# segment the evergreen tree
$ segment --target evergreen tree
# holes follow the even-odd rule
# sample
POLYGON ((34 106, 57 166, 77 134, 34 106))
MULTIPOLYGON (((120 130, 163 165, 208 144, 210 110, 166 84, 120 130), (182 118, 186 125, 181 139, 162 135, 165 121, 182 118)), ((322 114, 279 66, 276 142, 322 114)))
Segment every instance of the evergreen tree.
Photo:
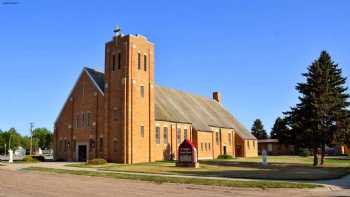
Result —
POLYGON ((0 154, 6 153, 5 152, 5 140, 3 136, 3 132, 0 128, 0 154))
POLYGON ((287 120, 282 118, 278 117, 275 122, 271 131, 270 138, 273 139, 278 139, 281 144, 289 145, 294 143, 294 139, 290 130, 287 124, 287 120))
POLYGON ((252 134, 258 139, 267 139, 268 137, 261 120, 260 119, 256 119, 254 122, 251 131, 252 129, 252 134))
POLYGON ((346 101, 350 95, 346 94, 347 88, 345 86, 346 79, 342 77, 340 68, 331 59, 328 53, 322 50, 320 57, 309 66, 308 71, 302 75, 306 78, 306 82, 297 84, 296 88, 301 95, 299 98, 300 102, 288 112, 287 112, 289 123, 296 136, 296 142, 300 145, 312 148, 314 156, 314 166, 318 165, 318 149, 321 148, 321 165, 324 163, 325 146, 334 144, 335 140, 336 139, 344 142, 344 134, 348 130, 346 126, 349 121, 348 110, 349 102, 346 101))

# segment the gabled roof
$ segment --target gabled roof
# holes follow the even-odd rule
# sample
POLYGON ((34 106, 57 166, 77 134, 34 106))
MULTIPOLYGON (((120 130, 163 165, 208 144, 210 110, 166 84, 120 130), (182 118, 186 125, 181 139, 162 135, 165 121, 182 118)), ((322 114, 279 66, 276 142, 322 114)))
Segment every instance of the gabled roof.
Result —
MULTIPOLYGON (((156 85, 155 88, 155 119, 161 121, 165 121, 185 123, 191 123, 195 129, 202 131, 211 131, 211 127, 232 128, 242 139, 256 139, 240 122, 219 103, 206 97, 194 95, 170 88, 163 87, 156 85)), ((90 77, 99 90, 103 92, 104 90, 104 73, 95 70, 90 68, 85 68, 90 77)))
POLYGON ((242 124, 225 109, 222 105, 215 101, 206 97, 194 95, 170 88, 163 87, 159 86, 155 86, 155 114, 156 120, 170 121, 175 122, 191 123, 195 129, 203 131, 211 131, 210 127, 233 128, 237 134, 241 137, 245 139, 256 139, 242 124))
POLYGON ((84 67, 80 75, 75 83, 68 96, 68 97, 60 111, 55 121, 55 123, 57 122, 59 117, 60 117, 63 110, 65 106, 72 94, 74 89, 76 86, 79 80, 84 73, 86 73, 91 80, 95 85, 102 95, 104 95, 104 73, 100 72, 90 68, 84 67))
POLYGON ((84 70, 88 73, 89 77, 91 77, 93 82, 94 82, 96 86, 97 84, 97 88, 102 92, 100 93, 104 94, 104 84, 105 82, 104 77, 104 73, 100 72, 90 68, 85 67, 84 70))

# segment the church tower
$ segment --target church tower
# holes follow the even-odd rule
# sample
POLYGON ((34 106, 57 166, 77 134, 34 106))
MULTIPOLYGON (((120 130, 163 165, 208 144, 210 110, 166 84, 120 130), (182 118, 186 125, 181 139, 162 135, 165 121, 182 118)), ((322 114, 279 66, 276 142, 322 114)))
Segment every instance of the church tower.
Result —
POLYGON ((152 153, 155 136, 154 135, 155 120, 154 85, 154 44, 147 40, 144 36, 138 35, 123 35, 118 27, 114 30, 115 34, 112 40, 106 43, 105 48, 105 97, 104 101, 105 109, 105 129, 98 142, 102 143, 103 149, 102 157, 107 158, 112 162, 117 162, 130 164, 140 162, 145 162, 152 161, 152 153))

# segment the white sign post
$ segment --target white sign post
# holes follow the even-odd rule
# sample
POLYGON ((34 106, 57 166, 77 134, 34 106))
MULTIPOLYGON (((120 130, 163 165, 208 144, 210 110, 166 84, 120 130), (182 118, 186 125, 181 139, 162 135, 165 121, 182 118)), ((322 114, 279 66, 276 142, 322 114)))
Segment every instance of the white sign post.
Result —
POLYGON ((12 149, 9 149, 8 153, 9 151, 9 163, 13 163, 13 153, 12 149))
POLYGON ((264 166, 268 165, 267 160, 267 153, 265 149, 262 151, 262 165, 266 165, 264 166))

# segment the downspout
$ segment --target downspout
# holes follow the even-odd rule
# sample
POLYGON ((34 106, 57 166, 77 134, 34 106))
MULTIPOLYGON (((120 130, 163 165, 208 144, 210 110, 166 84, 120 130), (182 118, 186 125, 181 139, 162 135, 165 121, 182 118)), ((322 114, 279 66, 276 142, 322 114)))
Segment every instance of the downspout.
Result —
POLYGON ((132 60, 133 56, 133 45, 130 46, 132 46, 131 51, 130 73, 131 87, 131 100, 130 104, 131 110, 131 123, 130 128, 131 128, 130 132, 131 144, 130 149, 131 147, 130 155, 131 153, 131 158, 130 160, 132 165, 133 163, 133 92, 134 82, 132 73, 133 69, 133 58, 132 60))
POLYGON ((70 152, 71 160, 73 160, 73 152, 71 147, 72 145, 71 143, 73 138, 74 126, 74 107, 75 99, 73 97, 73 96, 71 97, 72 101, 72 119, 71 130, 70 143, 69 141, 70 147, 69 146, 70 150, 69 150, 70 152))
POLYGON ((151 104, 152 104, 151 99, 152 97, 151 92, 152 87, 151 76, 151 60, 150 50, 148 50, 148 67, 147 71, 148 70, 149 92, 149 109, 148 107, 149 113, 149 131, 149 162, 153 161, 152 160, 152 139, 151 141, 152 134, 151 136, 152 128, 152 122, 151 118, 155 118, 150 115, 152 115, 152 111, 151 104))
POLYGON ((98 153, 97 150, 96 146, 98 133, 98 124, 99 126, 98 121, 99 105, 98 93, 96 91, 96 117, 95 132, 95 158, 96 158, 98 153))

